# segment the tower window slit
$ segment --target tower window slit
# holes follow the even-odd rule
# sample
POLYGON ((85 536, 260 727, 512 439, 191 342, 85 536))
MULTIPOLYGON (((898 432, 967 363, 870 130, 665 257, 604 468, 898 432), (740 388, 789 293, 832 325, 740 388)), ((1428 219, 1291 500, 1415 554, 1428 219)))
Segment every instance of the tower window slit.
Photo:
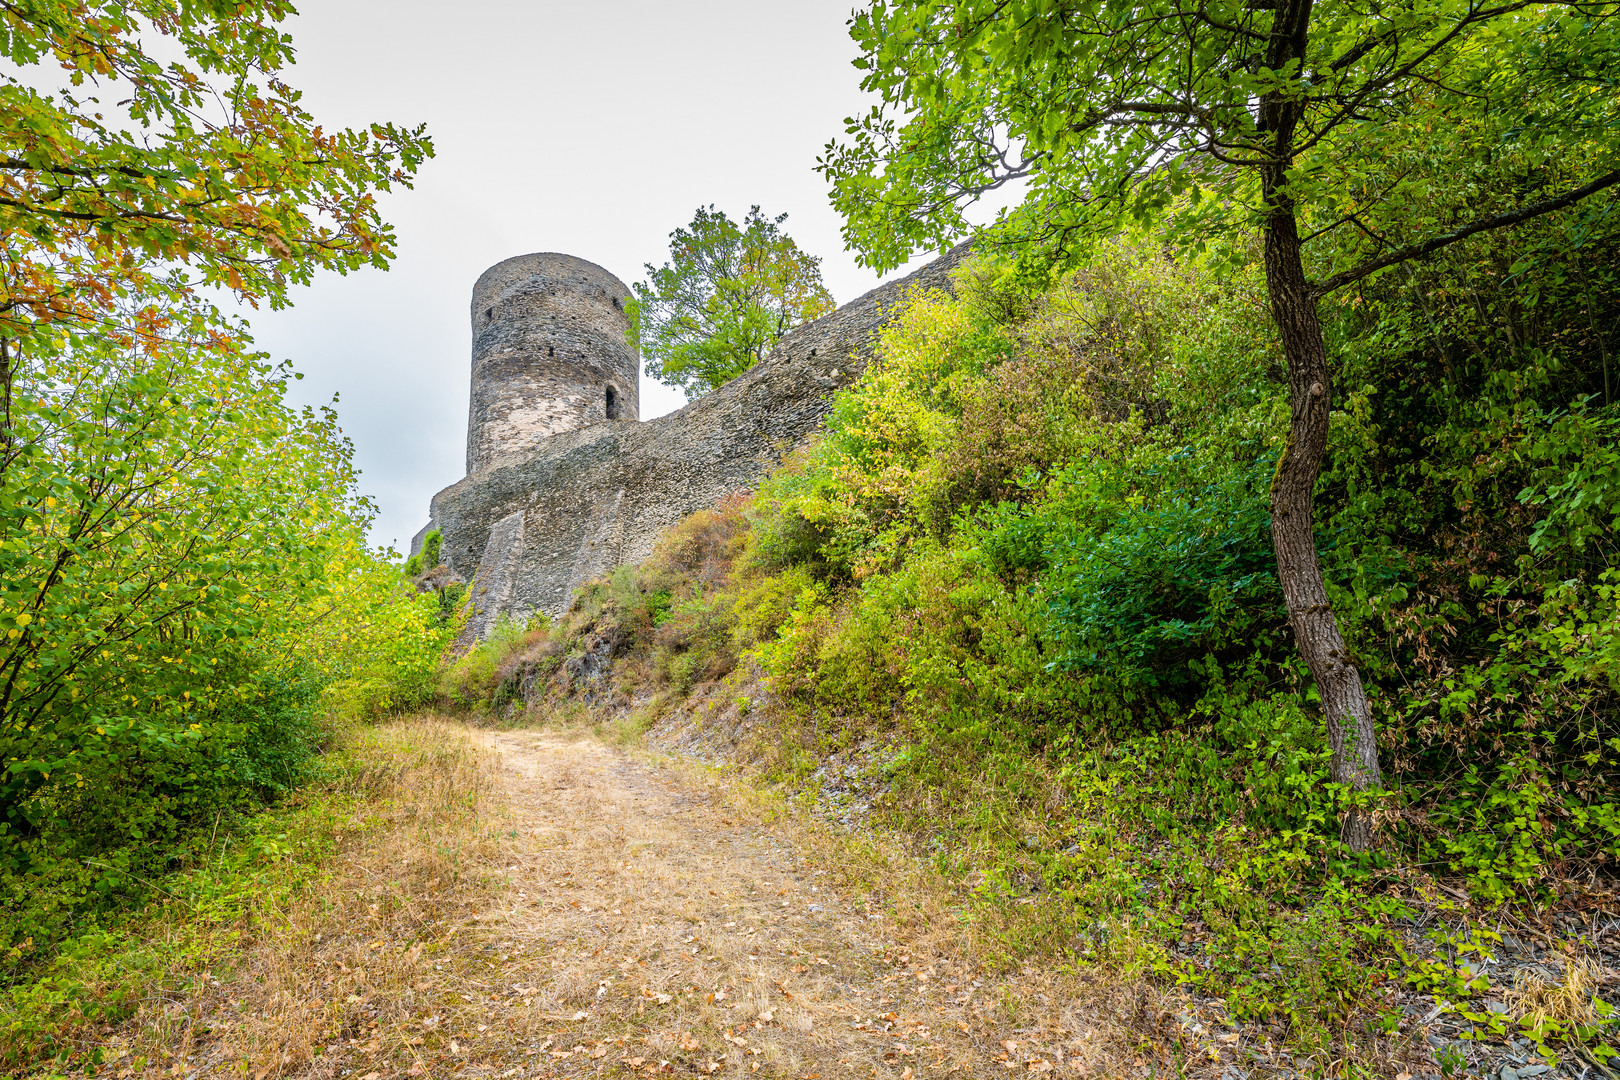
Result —
POLYGON ((621 418, 621 405, 618 391, 613 385, 607 385, 605 392, 605 414, 607 419, 616 419, 621 418))

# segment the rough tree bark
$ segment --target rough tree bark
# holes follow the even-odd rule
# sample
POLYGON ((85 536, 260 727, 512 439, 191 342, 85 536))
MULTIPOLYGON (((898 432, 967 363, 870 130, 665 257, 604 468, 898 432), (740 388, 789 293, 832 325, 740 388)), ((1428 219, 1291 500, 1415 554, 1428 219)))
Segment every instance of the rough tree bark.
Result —
POLYGON ((13 382, 14 376, 9 339, 0 335, 0 478, 3 478, 9 467, 12 447, 12 414, 13 382))
MULTIPOLYGON (((1332 752, 1331 779, 1359 792, 1382 787, 1373 721, 1361 677, 1348 651, 1327 595, 1314 535, 1314 492, 1328 438, 1332 390, 1316 295, 1305 275, 1294 201, 1285 187, 1301 105, 1298 100, 1269 94, 1261 102, 1261 124, 1272 136, 1272 159, 1261 168, 1262 192, 1267 212, 1263 248, 1268 295, 1287 361, 1291 416, 1289 434, 1271 489, 1272 530, 1279 577, 1296 643, 1318 688, 1332 752)), ((1275 71, 1304 60, 1312 0, 1283 0, 1268 45, 1267 62, 1275 71)), ((1352 808, 1341 825, 1341 839, 1355 851, 1366 850, 1372 843, 1372 816, 1364 809, 1352 808)))
MULTIPOLYGON (((1332 394, 1326 352, 1314 297, 1303 271, 1295 219, 1291 207, 1274 213, 1265 233, 1264 256, 1270 300, 1287 359, 1291 414, 1288 439, 1271 490, 1272 530, 1279 577, 1297 645, 1318 688, 1332 752, 1331 773, 1333 780, 1360 792, 1382 786, 1373 721, 1359 671, 1351 659, 1328 598, 1314 536, 1314 489, 1326 448, 1332 394)), ((1372 841, 1371 815, 1360 809, 1350 811, 1342 825, 1342 839, 1354 850, 1366 850, 1372 841)))

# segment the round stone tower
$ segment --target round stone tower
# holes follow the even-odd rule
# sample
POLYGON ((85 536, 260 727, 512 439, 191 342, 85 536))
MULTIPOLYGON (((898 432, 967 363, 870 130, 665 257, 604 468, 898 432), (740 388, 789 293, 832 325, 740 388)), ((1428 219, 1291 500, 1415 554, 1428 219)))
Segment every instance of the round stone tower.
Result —
POLYGON ((631 294, 622 282, 602 267, 570 255, 538 253, 507 259, 483 273, 473 288, 471 311, 473 341, 467 464, 469 476, 504 456, 531 450, 549 436, 609 419, 638 420, 640 359, 627 340, 629 321, 623 307, 631 294))

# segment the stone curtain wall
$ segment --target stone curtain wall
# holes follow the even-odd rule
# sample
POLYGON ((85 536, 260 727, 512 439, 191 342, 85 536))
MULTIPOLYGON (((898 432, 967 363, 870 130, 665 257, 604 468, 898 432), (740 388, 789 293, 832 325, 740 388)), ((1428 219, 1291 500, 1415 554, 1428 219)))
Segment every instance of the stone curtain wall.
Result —
POLYGON ((672 414, 642 424, 599 423, 553 435, 525 454, 505 455, 434 497, 431 527, 442 529, 444 561, 471 585, 474 614, 468 632, 482 638, 500 613, 522 618, 539 611, 555 617, 566 612, 578 587, 620 565, 645 559, 661 531, 698 509, 711 506, 729 493, 747 489, 820 425, 834 392, 857 378, 871 354, 874 334, 909 288, 948 287, 948 273, 965 255, 965 244, 906 278, 885 285, 786 336, 765 360, 738 378, 672 414))
POLYGON ((506 260, 484 272, 474 287, 471 308, 473 347, 467 450, 467 471, 472 475, 500 458, 533 452, 550 436, 608 420, 609 387, 618 419, 635 420, 639 417, 639 358, 627 343, 628 319, 623 308, 630 292, 616 277, 598 265, 567 255, 542 252, 506 260))

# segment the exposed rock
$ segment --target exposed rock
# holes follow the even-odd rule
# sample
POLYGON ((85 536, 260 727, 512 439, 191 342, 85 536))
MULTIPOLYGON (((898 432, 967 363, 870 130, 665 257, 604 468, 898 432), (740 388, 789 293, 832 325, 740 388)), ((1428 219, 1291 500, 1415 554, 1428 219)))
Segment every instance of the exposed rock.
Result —
POLYGON ((447 566, 441 564, 426 571, 413 580, 418 593, 442 592, 446 589, 463 583, 463 579, 447 566))

